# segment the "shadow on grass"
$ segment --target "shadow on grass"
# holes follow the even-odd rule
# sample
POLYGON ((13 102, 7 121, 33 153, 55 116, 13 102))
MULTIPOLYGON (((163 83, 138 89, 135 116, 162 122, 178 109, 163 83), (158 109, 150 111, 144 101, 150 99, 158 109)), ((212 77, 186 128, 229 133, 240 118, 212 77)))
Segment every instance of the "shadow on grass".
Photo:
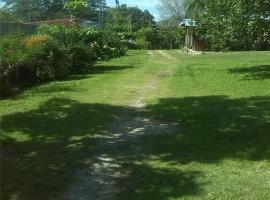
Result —
POLYGON ((89 74, 91 73, 86 73, 88 74, 84 74, 78 75, 80 74, 75 75, 75 74, 68 75, 65 79, 61 80, 61 82, 68 81, 74 81, 87 79, 93 77, 89 74))
MULTIPOLYGON (((185 171, 172 167, 161 168, 148 165, 143 161, 150 160, 154 157, 161 162, 167 162, 171 165, 186 164, 191 162, 214 163, 229 158, 234 158, 246 160, 257 160, 270 159, 270 97, 259 97, 232 99, 225 96, 204 96, 195 97, 160 99, 159 103, 147 107, 145 111, 139 111, 133 108, 101 104, 94 104, 82 103, 64 98, 53 98, 34 110, 6 115, 2 119, 1 130, 3 134, 2 153, 2 199, 10 199, 15 198, 24 200, 39 199, 58 199, 66 186, 72 182, 74 171, 81 168, 90 168, 97 153, 105 153, 110 157, 114 158, 119 165, 131 171, 125 179, 125 190, 122 194, 124 199, 161 199, 178 198, 191 195, 195 196, 199 194, 203 185, 197 182, 198 177, 203 177, 202 172, 193 169, 185 171), (114 120, 118 114, 123 112, 142 116, 146 115, 153 116, 163 121, 179 122, 179 128, 176 134, 154 135, 142 135, 133 139, 120 142, 112 149, 96 149, 96 145, 105 141, 107 127, 106 123, 114 120), (131 146, 141 148, 139 156, 132 157, 131 146), (11 138, 16 137, 16 141, 11 138)), ((134 129, 143 129, 139 126, 134 129)), ((127 132, 133 132, 128 128, 127 132)))
POLYGON ((91 70, 90 74, 100 74, 105 73, 118 71, 122 70, 129 69, 133 68, 133 66, 127 65, 110 65, 102 64, 104 65, 98 64, 97 65, 96 64, 92 70, 91 70))
MULTIPOLYGON (((119 71, 133 68, 133 66, 123 65, 104 65, 98 64, 91 68, 89 72, 82 74, 71 74, 67 76, 67 77, 61 80, 57 80, 60 82, 70 82, 82 80, 91 78, 92 77, 97 74, 101 74, 119 71)), ((58 86, 39 89, 40 85, 46 85, 46 83, 42 84, 37 84, 30 86, 17 87, 17 88, 16 92, 14 92, 8 95, 2 96, 4 95, 0 94, 0 100, 10 98, 17 99, 22 97, 18 95, 23 93, 29 89, 33 88, 31 89, 37 90, 38 93, 47 93, 63 91, 69 91, 74 92, 79 90, 71 85, 68 86, 64 85, 60 86, 60 83, 58 86)), ((53 81, 48 81, 47 84, 51 83, 49 82, 53 82, 56 80, 51 80, 53 81)))
POLYGON ((202 185, 196 182, 197 178, 203 174, 201 172, 193 171, 184 172, 178 169, 170 168, 154 168, 147 165, 141 164, 138 165, 134 164, 128 166, 132 171, 132 172, 124 183, 126 185, 128 184, 127 190, 121 195, 120 193, 120 199, 138 200, 141 199, 158 200, 178 198, 188 196, 195 196, 199 194, 201 189, 202 185))
POLYGON ((7 115, 2 118, 1 129, 4 139, 2 145, 4 157, 2 164, 2 183, 1 199, 10 199, 14 198, 26 200, 35 199, 58 199, 59 192, 59 188, 61 188, 68 182, 71 171, 76 168, 83 165, 86 158, 91 158, 91 154, 96 150, 92 147, 96 141, 93 137, 100 132, 105 122, 113 119, 115 113, 119 108, 112 106, 97 104, 83 104, 69 99, 61 98, 53 98, 34 110, 7 115), (15 142, 12 137, 11 133, 21 135, 15 142))
POLYGON ((133 66, 121 65, 111 65, 101 64, 97 64, 89 70, 89 71, 82 74, 74 74, 68 75, 65 79, 61 80, 61 82, 68 81, 73 81, 82 80, 90 78, 94 75, 96 74, 100 74, 107 73, 115 71, 119 71, 127 69, 133 68, 133 66))
POLYGON ((165 160, 180 162, 184 164, 194 161, 204 163, 210 163, 217 162, 223 159, 232 158, 251 160, 257 160, 270 159, 270 148, 269 144, 270 138, 270 97, 259 97, 232 99, 225 96, 204 96, 200 97, 194 97, 161 99, 157 105, 148 106, 147 111, 149 115, 154 116, 162 120, 178 121, 180 125, 178 134, 170 136, 168 139, 164 137, 153 141, 149 138, 149 141, 143 140, 148 144, 149 154, 157 154, 165 160))
POLYGON ((245 79, 253 79, 257 80, 270 79, 270 65, 256 65, 258 66, 246 67, 239 68, 235 68, 228 70, 232 73, 243 74, 245 79))
MULTIPOLYGON (((87 168, 91 168, 97 153, 104 153, 95 148, 97 143, 103 142, 105 136, 106 122, 112 121, 119 112, 134 112, 138 115, 137 111, 131 108, 100 104, 92 104, 82 103, 64 98, 53 98, 38 107, 34 110, 6 115, 2 117, 1 131, 3 131, 1 152, 2 160, 2 183, 1 199, 10 199, 15 198, 24 200, 39 199, 57 199, 61 198, 61 194, 66 186, 73 182, 75 169, 87 168)), ((121 151, 105 149, 104 152, 113 157, 121 164, 124 163, 128 164, 130 169, 134 170, 134 173, 147 173, 149 177, 148 182, 149 187, 136 192, 137 195, 150 195, 154 192, 159 196, 158 189, 166 185, 171 191, 160 191, 163 197, 169 196, 172 191, 180 196, 188 192, 183 190, 177 192, 178 189, 188 187, 190 192, 198 189, 194 179, 196 175, 190 175, 187 173, 160 169, 160 170, 148 168, 141 165, 137 166, 132 163, 136 161, 130 158, 129 143, 121 143, 121 151), (180 178, 172 185, 168 185, 172 176, 180 178), (159 186, 159 178, 164 178, 163 185, 159 186)), ((130 141, 131 144, 136 141, 130 141)))
POLYGON ((112 72, 119 71, 127 69, 133 68, 133 66, 123 65, 111 65, 101 64, 97 64, 88 71, 83 74, 72 74, 70 75, 66 78, 60 81, 71 81, 82 80, 90 78, 94 75, 96 74, 100 74, 112 72))
POLYGON ((44 85, 36 87, 35 87, 32 89, 34 94, 38 95, 41 94, 51 95, 52 93, 67 92, 84 92, 84 90, 79 88, 77 84, 70 83, 66 83, 64 84, 60 82, 58 83, 48 85, 44 85))

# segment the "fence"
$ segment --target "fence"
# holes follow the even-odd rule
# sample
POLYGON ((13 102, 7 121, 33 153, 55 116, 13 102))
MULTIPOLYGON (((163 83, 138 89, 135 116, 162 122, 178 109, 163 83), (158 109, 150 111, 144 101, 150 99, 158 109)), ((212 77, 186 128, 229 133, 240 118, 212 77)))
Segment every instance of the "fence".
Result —
POLYGON ((12 23, 4 23, 0 22, 0 36, 17 32, 21 32, 28 35, 34 34, 37 30, 38 25, 28 24, 12 23))

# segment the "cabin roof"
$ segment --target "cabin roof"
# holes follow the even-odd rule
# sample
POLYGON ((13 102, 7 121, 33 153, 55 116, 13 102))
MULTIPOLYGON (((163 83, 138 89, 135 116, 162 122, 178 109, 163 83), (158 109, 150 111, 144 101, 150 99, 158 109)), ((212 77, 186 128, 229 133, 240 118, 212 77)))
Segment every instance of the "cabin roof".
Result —
POLYGON ((191 19, 184 19, 179 22, 179 26, 192 27, 196 27, 197 25, 196 21, 195 21, 191 19))

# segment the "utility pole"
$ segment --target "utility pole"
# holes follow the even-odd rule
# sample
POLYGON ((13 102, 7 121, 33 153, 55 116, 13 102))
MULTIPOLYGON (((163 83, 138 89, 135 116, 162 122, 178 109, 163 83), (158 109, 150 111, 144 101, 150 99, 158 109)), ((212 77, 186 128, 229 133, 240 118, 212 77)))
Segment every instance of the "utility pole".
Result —
POLYGON ((101 12, 102 23, 103 25, 104 19, 104 5, 102 1, 101 8, 102 9, 101 12))
POLYGON ((101 0, 99 0, 99 11, 98 12, 99 14, 98 19, 100 25, 101 23, 101 5, 100 4, 101 0))
POLYGON ((103 0, 99 0, 99 23, 100 25, 103 24, 104 20, 104 7, 103 0))

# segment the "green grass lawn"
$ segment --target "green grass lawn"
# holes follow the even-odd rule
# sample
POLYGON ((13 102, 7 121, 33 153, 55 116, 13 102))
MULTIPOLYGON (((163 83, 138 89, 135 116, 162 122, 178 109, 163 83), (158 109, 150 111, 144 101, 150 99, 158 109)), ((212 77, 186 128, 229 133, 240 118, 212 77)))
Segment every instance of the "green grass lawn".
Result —
POLYGON ((127 56, 98 64, 92 74, 71 76, 66 80, 53 82, 29 89, 14 98, 0 101, 1 128, 1 199, 43 200, 60 198, 65 189, 74 178, 73 174, 78 169, 87 167, 96 151, 96 147, 103 139, 104 129, 122 113, 130 110, 129 103, 141 93, 137 92, 150 80, 155 79, 155 88, 142 95, 146 105, 139 115, 152 117, 163 122, 178 122, 176 133, 161 135, 146 135, 122 145, 112 155, 121 152, 121 167, 130 171, 129 175, 125 178, 122 190, 115 199, 151 199, 155 200, 160 199, 172 200, 177 199, 269 199, 270 187, 270 52, 245 52, 221 53, 191 56, 175 51, 163 51, 176 59, 171 59, 156 51, 130 51, 127 56), (140 156, 133 157, 127 149, 132 145, 140 146, 141 152, 140 156))

